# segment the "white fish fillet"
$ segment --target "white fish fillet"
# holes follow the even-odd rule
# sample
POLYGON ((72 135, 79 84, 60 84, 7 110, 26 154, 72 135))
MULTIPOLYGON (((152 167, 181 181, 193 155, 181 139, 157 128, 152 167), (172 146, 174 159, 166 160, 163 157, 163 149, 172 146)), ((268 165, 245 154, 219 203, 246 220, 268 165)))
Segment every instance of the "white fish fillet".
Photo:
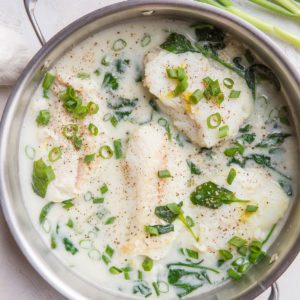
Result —
MULTIPOLYGON (((164 131, 160 126, 154 125, 145 125, 136 130, 130 139, 126 154, 126 158, 123 167, 125 176, 128 202, 132 205, 132 211, 127 230, 127 240, 121 247, 121 254, 132 256, 143 255, 148 256, 154 259, 159 259, 165 256, 168 250, 176 236, 176 223, 175 226, 175 232, 168 233, 157 237, 149 237, 145 232, 144 225, 159 225, 165 223, 154 215, 155 206, 163 205, 170 203, 169 196, 174 194, 174 184, 178 187, 178 192, 184 185, 184 180, 181 181, 180 176, 187 171, 184 162, 180 160, 181 156, 178 149, 169 141, 164 131), (168 169, 174 178, 170 178, 162 179, 158 178, 157 171, 168 169)), ((172 202, 176 201, 174 197, 172 202)))
POLYGON ((249 89, 245 81, 235 73, 198 53, 191 53, 175 54, 162 50, 156 50, 149 53, 145 58, 145 74, 144 85, 148 88, 151 93, 157 97, 157 102, 161 109, 172 118, 175 127, 183 132, 195 143, 202 147, 211 147, 226 139, 230 139, 236 135, 239 128, 249 116, 253 107, 253 100, 249 89), (220 106, 203 98, 197 105, 190 105, 187 100, 190 94, 197 89, 204 90, 203 79, 208 76, 214 80, 218 80, 220 85, 221 90, 224 94, 224 100, 220 106), (181 95, 177 97, 170 96, 170 92, 174 90, 177 84, 176 80, 168 78, 166 71, 167 68, 176 68, 183 67, 187 73, 189 86, 187 90, 181 95), (219 112, 223 120, 220 126, 229 125, 228 136, 224 139, 220 139, 218 135, 219 129, 210 129, 207 125, 207 118, 211 115, 219 112), (234 87, 230 89, 224 86, 223 82, 224 78, 231 78, 234 82, 234 87), (240 97, 236 99, 229 99, 229 95, 232 89, 239 91, 241 91, 240 97))
POLYGON ((254 213, 246 213, 245 211, 247 204, 232 203, 228 205, 224 204, 219 209, 211 209, 191 204, 191 208, 196 215, 196 219, 200 232, 200 249, 204 251, 213 252, 228 246, 227 243, 229 239, 235 235, 250 241, 254 239, 263 240, 272 226, 276 223, 284 216, 288 206, 289 199, 278 183, 263 169, 253 168, 243 169, 235 165, 237 173, 232 185, 228 185, 226 180, 229 169, 221 172, 211 170, 211 175, 205 176, 203 182, 210 180, 234 192, 239 199, 247 200, 251 200, 250 204, 254 204, 258 206, 258 210, 254 213))

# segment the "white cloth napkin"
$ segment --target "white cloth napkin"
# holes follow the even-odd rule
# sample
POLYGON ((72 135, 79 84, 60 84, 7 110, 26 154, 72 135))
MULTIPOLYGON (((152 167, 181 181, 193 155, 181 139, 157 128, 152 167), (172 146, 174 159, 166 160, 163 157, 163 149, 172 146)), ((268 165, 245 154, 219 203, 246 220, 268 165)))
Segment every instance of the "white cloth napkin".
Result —
POLYGON ((0 86, 10 86, 14 84, 22 71, 30 59, 33 55, 32 51, 21 36, 21 35, 13 30, 1 25, 0 26, 0 86))

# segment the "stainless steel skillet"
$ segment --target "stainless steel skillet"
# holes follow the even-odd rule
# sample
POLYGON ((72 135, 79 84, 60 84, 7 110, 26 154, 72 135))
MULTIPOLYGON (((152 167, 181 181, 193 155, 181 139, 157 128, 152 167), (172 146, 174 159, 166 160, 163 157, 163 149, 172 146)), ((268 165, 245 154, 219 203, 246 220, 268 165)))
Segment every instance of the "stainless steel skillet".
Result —
MULTIPOLYGON (((133 19, 160 18, 172 18, 183 19, 191 21, 200 20, 215 24, 234 34, 237 38, 254 49, 264 62, 270 66, 277 75, 281 82, 283 92, 286 98, 296 127, 296 132, 299 142, 300 134, 299 128, 300 110, 300 80, 296 72, 272 41, 253 27, 239 19, 213 7, 180 0, 144 1, 134 1, 120 3, 93 12, 81 18, 65 28, 44 45, 40 51, 35 55, 22 74, 12 92, 2 118, 0 130, 0 196, 5 217, 15 239, 27 258, 35 268, 48 282, 69 299, 129 299, 131 298, 107 290, 103 287, 96 287, 83 279, 64 266, 42 241, 33 226, 25 209, 23 199, 27 195, 22 195, 20 187, 20 178, 18 161, 19 141, 20 131, 25 113, 32 94, 40 82, 46 70, 58 60, 71 47, 92 34, 117 23, 133 19)), ((193 299, 253 299, 273 283, 286 269, 298 253, 300 248, 300 202, 298 189, 296 199, 291 205, 287 220, 280 234, 269 251, 270 255, 277 253, 279 258, 271 265, 266 261, 252 270, 244 279, 238 282, 231 282, 208 293, 193 299)), ((37 29, 41 42, 45 42, 37 29)), ((25 3, 30 4, 30 0, 25 3)))

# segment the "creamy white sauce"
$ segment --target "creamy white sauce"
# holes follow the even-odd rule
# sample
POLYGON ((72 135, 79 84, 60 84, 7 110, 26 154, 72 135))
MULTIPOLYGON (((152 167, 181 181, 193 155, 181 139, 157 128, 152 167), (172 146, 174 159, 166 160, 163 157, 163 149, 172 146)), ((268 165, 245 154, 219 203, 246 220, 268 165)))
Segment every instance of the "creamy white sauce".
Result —
MULTIPOLYGON (((138 270, 143 271, 143 280, 148 283, 152 291, 152 298, 156 296, 151 282, 166 281, 168 272, 166 265, 173 262, 183 262, 186 258, 180 253, 179 248, 189 248, 199 252, 199 259, 204 259, 203 265, 217 269, 218 249, 227 247, 227 242, 233 234, 263 240, 272 226, 268 220, 268 212, 245 226, 236 231, 233 222, 242 223, 239 216, 247 217, 244 212, 245 204, 222 205, 217 211, 192 205, 189 199, 190 194, 199 184, 211 180, 237 193, 240 198, 257 196, 253 201, 259 204, 260 190, 243 190, 243 179, 247 183, 248 172, 263 173, 262 178, 273 180, 277 190, 276 181, 283 179, 279 174, 249 161, 244 170, 232 165, 237 171, 237 181, 231 186, 226 183, 226 177, 230 169, 227 165, 228 159, 223 153, 225 149, 232 147, 232 141, 227 141, 213 148, 211 152, 205 151, 200 152, 198 147, 185 141, 181 148, 176 141, 176 136, 179 132, 171 125, 172 135, 172 143, 179 153, 178 164, 185 167, 169 180, 168 193, 164 195, 163 203, 184 201, 184 214, 193 217, 196 224, 192 229, 201 236, 198 244, 179 221, 174 221, 176 237, 167 250, 167 254, 154 262, 154 266, 151 272, 144 272, 141 265, 144 256, 123 256, 119 248, 126 242, 129 227, 136 202, 144 199, 135 199, 123 192, 128 189, 122 166, 124 159, 118 160, 113 157, 106 160, 97 157, 90 165, 90 169, 83 163, 77 168, 78 160, 89 154, 98 152, 99 146, 108 145, 113 148, 113 140, 122 139, 123 155, 126 155, 126 146, 134 131, 141 126, 157 127, 158 119, 163 117, 173 124, 168 117, 160 113, 154 112, 148 101, 154 98, 140 82, 136 82, 136 78, 143 74, 143 60, 146 53, 160 45, 171 31, 182 33, 195 40, 194 31, 188 24, 178 21, 164 20, 143 22, 134 22, 107 29, 87 39, 72 49, 58 61, 50 72, 80 91, 85 103, 92 100, 99 105, 99 112, 79 121, 80 131, 83 135, 84 145, 81 150, 75 151, 71 143, 62 136, 61 131, 62 126, 73 122, 55 95, 58 89, 65 89, 58 85, 49 92, 49 100, 43 98, 41 86, 36 92, 30 103, 23 125, 21 136, 19 161, 22 186, 27 211, 36 229, 49 247, 52 235, 58 247, 52 251, 75 272, 99 287, 133 295, 133 287, 138 279, 138 270), (24 150, 27 145, 35 149, 35 160, 42 157, 46 164, 52 166, 57 178, 50 183, 45 200, 34 194, 31 185, 32 166, 33 161, 27 158, 24 150), (103 121, 104 116, 113 111, 106 104, 116 96, 138 100, 137 106, 126 120, 122 120, 114 128, 109 121, 103 121), (101 87, 106 72, 110 72, 118 77, 119 87, 114 91, 101 87), (47 127, 37 127, 35 120, 40 109, 50 109, 51 119, 47 127), (48 161, 48 153, 54 146, 64 146, 62 158, 53 163, 48 161), (108 271, 111 266, 122 268, 130 266, 130 280, 124 280, 124 274, 114 275, 108 271), (40 210, 50 201, 58 202, 51 207, 43 227, 39 223, 40 210), (111 246, 115 252, 108 267, 101 259, 107 245, 111 246), (203 171, 201 175, 191 175, 186 163, 187 158, 191 160, 203 171), (70 240, 79 251, 74 255, 67 251, 62 241, 65 237, 70 240), (130 60, 123 73, 117 73, 115 65, 116 59, 130 60), (120 38, 127 42, 127 46, 121 51, 112 51, 113 42, 120 38), (99 128, 98 136, 90 136, 86 128, 90 122, 99 128), (75 191, 73 182, 80 171, 84 174, 83 182, 75 191), (222 239, 214 229, 220 226, 228 226, 229 230, 222 239), (74 206, 67 210, 63 208, 61 202, 74 197, 74 206), (151 42, 145 47, 141 47, 141 41, 145 34, 150 34, 151 42), (104 197, 104 203, 95 205, 89 196, 104 197), (102 196, 99 189, 106 182, 109 191, 102 196), (105 56, 111 61, 109 66, 102 65, 101 61, 105 56), (80 79, 77 75, 82 72, 89 74, 90 78, 80 79), (104 225, 110 217, 117 217, 112 225, 104 225), (66 225, 70 218, 75 225, 71 229, 66 225), (95 74, 95 70, 99 70, 100 75, 95 74), (145 125, 139 124, 151 121, 145 125), (253 229, 250 235, 249 229, 253 229)), ((256 140, 251 144, 245 144, 245 155, 269 152, 253 147, 269 133, 273 131, 275 122, 283 132, 292 132, 291 127, 271 120, 276 110, 284 105, 283 97, 268 83, 259 85, 253 113, 245 123, 253 126, 251 133, 256 133, 256 140), (262 96, 266 96, 269 100, 265 101, 262 96)), ((293 178, 295 177, 296 144, 295 137, 291 136, 282 144, 281 149, 272 155, 272 161, 279 171, 293 178)), ((219 275, 208 271, 212 284, 205 284, 194 293, 201 293, 213 288, 227 279, 226 264, 221 267, 219 275)), ((223 50, 223 56, 227 57, 245 50, 242 46, 234 43, 223 50)), ((160 298, 167 299, 176 297, 175 289, 170 285, 169 292, 161 294, 160 298)), ((278 219, 284 215, 286 205, 284 200, 282 206, 275 207, 275 211, 283 210, 278 219)), ((287 199, 279 193, 278 198, 287 199)), ((281 228, 278 224, 276 232, 281 228)), ((274 232, 272 239, 277 236, 274 232)))

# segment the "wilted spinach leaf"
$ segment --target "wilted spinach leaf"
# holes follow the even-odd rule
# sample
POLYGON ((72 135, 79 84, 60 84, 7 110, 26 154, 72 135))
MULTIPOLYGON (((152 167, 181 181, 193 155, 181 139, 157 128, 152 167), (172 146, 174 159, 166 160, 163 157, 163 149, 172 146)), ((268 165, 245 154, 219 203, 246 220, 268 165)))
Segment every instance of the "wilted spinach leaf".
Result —
POLYGON ((218 208, 224 204, 230 204, 234 202, 249 202, 246 200, 241 200, 236 197, 234 193, 229 190, 214 183, 214 182, 209 181, 200 185, 199 185, 193 193, 191 193, 190 198, 191 202, 195 205, 200 205, 209 208, 214 209, 218 208))
POLYGON ((168 271, 168 283, 176 288, 177 296, 181 297, 185 296, 189 294, 193 291, 207 283, 211 284, 211 282, 207 272, 210 271, 215 273, 219 273, 218 270, 207 267, 201 265, 202 261, 196 263, 175 263, 167 265, 168 271))
POLYGON ((268 134, 267 137, 260 142, 254 147, 263 148, 267 148, 276 147, 282 145, 286 138, 291 136, 291 134, 287 133, 277 132, 274 133, 268 134))
POLYGON ((114 99, 108 102, 107 105, 110 109, 114 110, 114 115, 117 117, 118 121, 122 120, 125 116, 129 116, 137 105, 138 100, 137 98, 131 99, 120 97, 121 98, 114 99))
POLYGON ((165 42, 160 45, 161 48, 168 51, 176 54, 188 52, 196 52, 195 48, 193 47, 191 43, 184 35, 176 33, 171 33, 167 38, 165 42))
POLYGON ((117 79, 116 77, 112 75, 112 73, 107 72, 106 74, 105 72, 104 78, 102 84, 102 86, 106 88, 107 87, 112 88, 110 89, 114 90, 118 89, 119 84, 117 79))
POLYGON ((192 175, 200 175, 201 173, 201 171, 199 167, 194 163, 190 160, 186 160, 188 166, 192 175))

